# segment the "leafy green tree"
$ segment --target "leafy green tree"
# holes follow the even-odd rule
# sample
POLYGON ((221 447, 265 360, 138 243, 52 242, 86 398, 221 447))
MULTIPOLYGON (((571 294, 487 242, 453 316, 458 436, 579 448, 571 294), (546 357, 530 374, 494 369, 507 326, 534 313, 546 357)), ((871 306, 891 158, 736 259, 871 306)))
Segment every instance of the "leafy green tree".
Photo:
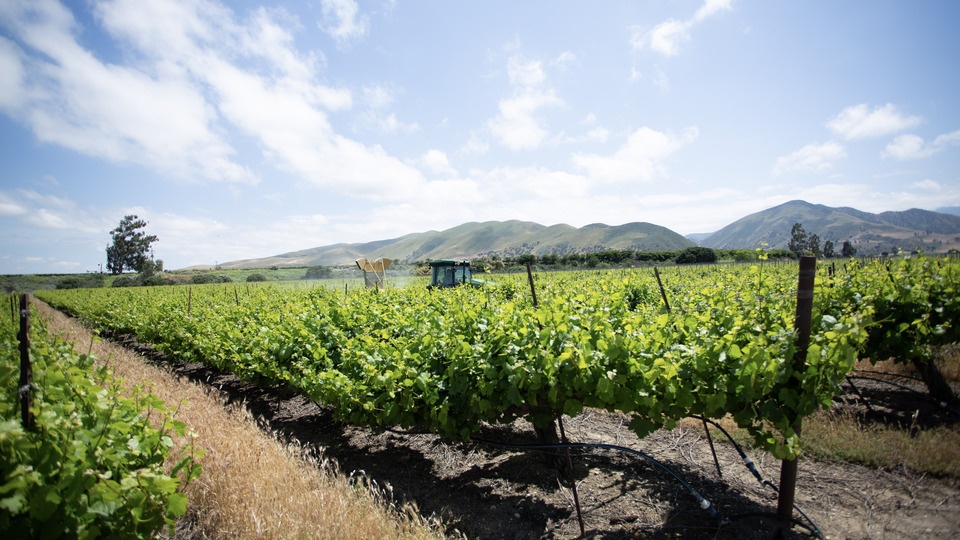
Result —
POLYGON ((797 222, 791 227, 791 239, 788 243, 788 248, 798 259, 807 249, 809 244, 807 235, 801 223, 797 222))
POLYGON ((842 245, 841 251, 841 255, 846 258, 853 257, 855 256, 857 251, 850 241, 844 241, 842 245))
POLYGON ((112 243, 106 248, 107 256, 107 269, 113 274, 120 274, 126 269, 141 272, 149 260, 147 256, 152 244, 159 239, 154 235, 148 235, 144 232, 147 222, 141 219, 136 215, 126 215, 120 222, 117 228, 111 231, 112 243))
POLYGON ((324 279, 333 277, 333 272, 332 268, 325 266, 320 265, 308 268, 305 275, 302 279, 324 279))
POLYGON ((822 251, 820 245, 820 240, 818 234, 813 234, 809 236, 807 244, 807 251, 812 254, 819 259, 822 258, 822 251))
POLYGON ((832 258, 836 256, 835 246, 832 240, 828 240, 824 242, 823 253, 824 258, 832 258))
POLYGON ((703 247, 691 247, 683 250, 679 253, 675 259, 676 264, 712 263, 717 263, 717 255, 715 251, 709 248, 703 247))

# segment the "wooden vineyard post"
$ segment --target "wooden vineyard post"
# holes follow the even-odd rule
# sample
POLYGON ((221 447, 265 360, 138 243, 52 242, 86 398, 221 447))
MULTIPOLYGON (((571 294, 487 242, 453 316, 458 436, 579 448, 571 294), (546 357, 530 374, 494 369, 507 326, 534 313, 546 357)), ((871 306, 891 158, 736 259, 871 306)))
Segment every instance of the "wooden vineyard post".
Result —
POLYGON ((670 306, 666 296, 665 292, 659 272, 657 267, 655 265, 654 271, 662 298, 666 307, 666 311, 670 314, 670 306))
POLYGON ((536 308, 538 307, 538 303, 532 274, 531 265, 528 263, 526 267, 527 274, 532 296, 533 307, 536 308))
POLYGON ((30 388, 32 375, 29 351, 30 347, 29 340, 29 299, 27 294, 21 294, 20 299, 20 326, 18 335, 20 358, 20 376, 18 390, 20 400, 22 416, 22 424, 25 430, 32 430, 33 420, 30 411, 31 398, 30 393, 30 388))
MULTIPOLYGON (((799 272, 795 326, 797 333, 796 350, 792 360, 794 372, 802 372, 805 367, 805 360, 810 340, 813 297, 816 269, 816 258, 812 256, 801 256, 799 264, 799 272)), ((780 522, 779 535, 782 536, 784 531, 789 529, 793 515, 798 465, 797 458, 782 461, 777 511, 777 515, 780 522)), ((799 418, 793 428, 796 433, 800 436, 801 426, 799 418)), ((791 379, 791 384, 798 387, 798 381, 791 379)))

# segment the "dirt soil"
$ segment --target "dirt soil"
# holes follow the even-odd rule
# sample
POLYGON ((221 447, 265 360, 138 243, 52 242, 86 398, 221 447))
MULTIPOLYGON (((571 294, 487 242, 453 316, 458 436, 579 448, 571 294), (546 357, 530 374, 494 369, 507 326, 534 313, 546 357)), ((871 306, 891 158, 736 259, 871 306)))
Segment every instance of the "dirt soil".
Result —
MULTIPOLYGON (((228 400, 245 402, 264 428, 336 461, 343 472, 361 478, 397 501, 414 503, 424 515, 440 516, 451 534, 480 539, 557 539, 582 537, 573 491, 544 453, 515 446, 538 442, 530 425, 520 420, 511 425, 489 427, 470 442, 449 441, 430 434, 371 429, 337 423, 328 409, 288 390, 255 386, 201 364, 177 364, 127 338, 124 343, 180 375, 223 391, 228 400)), ((578 450, 570 454, 586 539, 651 538, 735 539, 776 537, 777 494, 771 487, 760 484, 743 464, 735 448, 712 429, 720 474, 701 423, 695 419, 640 439, 629 429, 626 415, 589 410, 578 417, 562 419, 566 435, 571 442, 615 445, 642 452, 663 464, 714 505, 722 520, 710 516, 681 482, 653 462, 630 452, 603 449, 578 450)), ((905 469, 887 470, 802 458, 799 463, 796 503, 816 524, 824 536, 831 539, 904 538, 960 539, 960 480, 919 474, 905 469)), ((866 421, 898 422, 904 425, 957 425, 960 419, 913 392, 873 380, 854 380, 860 395, 849 390, 834 405, 858 415, 866 421)), ((747 451, 765 479, 779 485, 780 462, 761 451, 747 451)), ((810 524, 795 512, 799 524, 782 534, 784 538, 813 538, 810 524)), ((897 383, 919 388, 916 383, 898 379, 897 383)))

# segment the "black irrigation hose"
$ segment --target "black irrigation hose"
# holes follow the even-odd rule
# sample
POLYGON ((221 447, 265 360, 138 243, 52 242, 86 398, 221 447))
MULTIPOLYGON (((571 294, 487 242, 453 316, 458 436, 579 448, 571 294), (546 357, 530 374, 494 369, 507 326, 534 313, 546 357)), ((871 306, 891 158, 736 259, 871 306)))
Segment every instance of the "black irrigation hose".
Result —
POLYGON ((888 384, 913 393, 931 400, 942 408, 960 416, 960 408, 959 408, 948 403, 946 401, 938 400, 929 394, 883 378, 866 376, 864 375, 848 375, 848 378, 867 380, 871 380, 888 384))
POLYGON ((900 378, 914 381, 919 382, 924 382, 919 377, 903 374, 889 373, 880 371, 872 370, 852 370, 851 373, 862 373, 883 375, 887 376, 900 378))
MULTIPOLYGON (((648 461, 669 474, 683 486, 697 501, 701 508, 714 518, 721 527, 738 520, 753 517, 768 517, 780 519, 777 513, 771 512, 755 512, 735 515, 731 518, 724 518, 712 503, 704 497, 678 474, 660 461, 641 451, 627 447, 602 443, 562 443, 552 444, 530 443, 526 444, 516 443, 503 443, 486 439, 472 438, 477 442, 504 447, 534 450, 544 450, 565 448, 584 449, 602 449, 619 451, 638 456, 648 461)), ((810 524, 805 523, 797 518, 791 517, 789 522, 809 531, 813 535, 823 540, 824 536, 810 517, 794 505, 797 510, 810 524)), ((735 442, 731 439, 755 475, 761 478, 754 465, 735 442)), ((767 485, 777 489, 772 483, 765 481, 767 485)), ((706 420, 718 426, 723 432, 723 428, 710 420, 706 420)), ((724 431, 729 439, 729 434, 724 431)))
MULTIPOLYGON (((769 480, 763 478, 753 461, 746 454, 742 448, 720 424, 711 419, 701 416, 695 418, 698 418, 715 426, 724 434, 737 451, 747 468, 758 481, 762 485, 769 486, 779 494, 779 488, 769 480)), ((792 522, 799 524, 808 530, 818 538, 823 539, 825 538, 819 527, 795 502, 793 508, 809 522, 809 526, 801 523, 797 520, 791 517, 792 522)), ((762 513, 757 514, 746 514, 738 517, 750 517, 754 515, 766 515, 762 513)))
POLYGON ((709 514, 722 525, 726 523, 718 511, 709 500, 704 497, 678 474, 660 461, 641 451, 627 447, 603 443, 555 443, 551 444, 535 443, 503 443, 486 439, 473 438, 474 441, 503 447, 517 448, 533 450, 570 449, 593 449, 593 448, 619 451, 638 456, 648 461, 669 474, 683 486, 697 501, 701 508, 709 514))

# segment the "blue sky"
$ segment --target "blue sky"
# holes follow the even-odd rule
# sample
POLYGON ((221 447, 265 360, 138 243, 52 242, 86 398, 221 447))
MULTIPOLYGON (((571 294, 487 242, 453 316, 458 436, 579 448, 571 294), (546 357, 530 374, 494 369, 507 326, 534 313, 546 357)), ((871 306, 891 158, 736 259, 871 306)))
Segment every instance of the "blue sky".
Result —
POLYGON ((340 242, 374 241, 474 221, 519 219, 551 224, 653 222, 683 234, 714 231, 741 217, 793 199, 870 211, 960 206, 960 2, 695 0, 575 2, 491 2, 314 0, 301 2, 190 0, 0 0, 0 273, 94 272, 104 260, 110 232, 125 214, 138 214, 159 239, 154 251, 168 269, 270 255, 340 242))

